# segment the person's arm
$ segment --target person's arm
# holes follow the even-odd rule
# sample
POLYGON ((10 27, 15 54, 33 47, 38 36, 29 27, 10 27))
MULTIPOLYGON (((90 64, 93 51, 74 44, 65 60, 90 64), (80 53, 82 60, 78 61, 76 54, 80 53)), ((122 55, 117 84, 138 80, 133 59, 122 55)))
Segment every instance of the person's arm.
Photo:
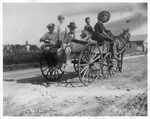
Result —
POLYGON ((95 35, 100 38, 102 38, 101 34, 103 33, 102 26, 101 25, 97 23, 94 28, 95 30, 95 35))
POLYGON ((47 40, 47 33, 46 33, 40 38, 40 42, 45 42, 43 41, 47 40))
POLYGON ((84 26, 84 30, 87 30, 87 28, 88 27, 84 26))
POLYGON ((60 32, 59 28, 60 30, 59 26, 58 24, 57 35, 58 40, 60 40, 59 33, 60 32))

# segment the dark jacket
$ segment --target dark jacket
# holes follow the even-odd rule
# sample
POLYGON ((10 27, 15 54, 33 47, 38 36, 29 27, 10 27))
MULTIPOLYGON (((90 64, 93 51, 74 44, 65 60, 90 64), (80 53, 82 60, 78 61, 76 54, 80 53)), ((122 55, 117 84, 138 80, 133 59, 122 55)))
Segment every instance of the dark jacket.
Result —
POLYGON ((94 33, 93 29, 91 25, 86 25, 84 28, 84 30, 87 30, 92 37, 94 34, 94 33))
POLYGON ((113 41, 113 39, 110 37, 109 36, 113 36, 110 30, 108 30, 104 27, 103 23, 99 22, 96 23, 95 27, 94 26, 95 34, 94 36, 97 41, 101 43, 104 43, 104 40, 113 41), (104 31, 107 35, 104 34, 104 31), (108 36, 107 36, 108 35, 108 36))

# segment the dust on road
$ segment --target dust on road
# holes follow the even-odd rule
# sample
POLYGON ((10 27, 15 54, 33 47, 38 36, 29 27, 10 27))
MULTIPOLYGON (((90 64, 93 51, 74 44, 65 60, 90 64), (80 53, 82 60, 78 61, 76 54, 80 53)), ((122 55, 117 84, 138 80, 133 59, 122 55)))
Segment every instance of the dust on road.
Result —
MULTIPOLYGON (((72 67, 62 78, 63 79, 74 79, 75 82, 72 84, 76 87, 69 85, 66 88, 64 84, 54 82, 50 83, 45 79, 42 76, 39 69, 19 71, 13 72, 5 72, 3 82, 4 80, 3 87, 3 115, 6 116, 129 116, 138 115, 141 108, 140 103, 141 105, 148 100, 144 97, 147 97, 147 57, 140 57, 124 60, 124 66, 123 64, 124 73, 118 73, 114 76, 106 80, 106 79, 101 78, 96 81, 88 86, 84 86, 80 83, 78 79, 78 75, 74 71, 72 67)), ((142 111, 141 115, 147 115, 147 107, 144 107, 143 111, 142 111)))

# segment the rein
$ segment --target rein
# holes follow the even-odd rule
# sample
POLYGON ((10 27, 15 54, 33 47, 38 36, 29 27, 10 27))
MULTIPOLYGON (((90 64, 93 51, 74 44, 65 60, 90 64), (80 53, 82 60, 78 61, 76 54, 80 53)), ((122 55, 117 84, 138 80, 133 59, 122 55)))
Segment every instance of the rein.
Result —
POLYGON ((128 44, 128 42, 125 47, 119 52, 116 54, 119 54, 123 52, 126 48, 128 44))
POLYGON ((127 47, 128 45, 129 44, 125 42, 125 37, 124 37, 121 35, 123 38, 124 39, 121 39, 125 45, 123 49, 116 54, 118 54, 122 53, 127 47))

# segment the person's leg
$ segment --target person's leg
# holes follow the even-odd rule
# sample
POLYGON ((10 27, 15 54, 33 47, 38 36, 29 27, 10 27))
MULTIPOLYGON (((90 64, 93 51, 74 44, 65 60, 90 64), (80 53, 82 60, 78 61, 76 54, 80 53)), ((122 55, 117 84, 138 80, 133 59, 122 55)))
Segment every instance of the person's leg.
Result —
POLYGON ((61 68, 63 64, 64 58, 64 50, 61 48, 60 47, 57 51, 57 68, 61 68))
POLYGON ((65 51, 66 61, 66 65, 70 65, 71 63, 71 55, 70 57, 71 53, 71 48, 70 47, 66 47, 65 51))
POLYGON ((68 66, 71 66, 71 48, 70 47, 66 47, 65 51, 65 55, 66 59, 65 65, 64 69, 65 68, 64 70, 66 70, 70 67, 68 66))

